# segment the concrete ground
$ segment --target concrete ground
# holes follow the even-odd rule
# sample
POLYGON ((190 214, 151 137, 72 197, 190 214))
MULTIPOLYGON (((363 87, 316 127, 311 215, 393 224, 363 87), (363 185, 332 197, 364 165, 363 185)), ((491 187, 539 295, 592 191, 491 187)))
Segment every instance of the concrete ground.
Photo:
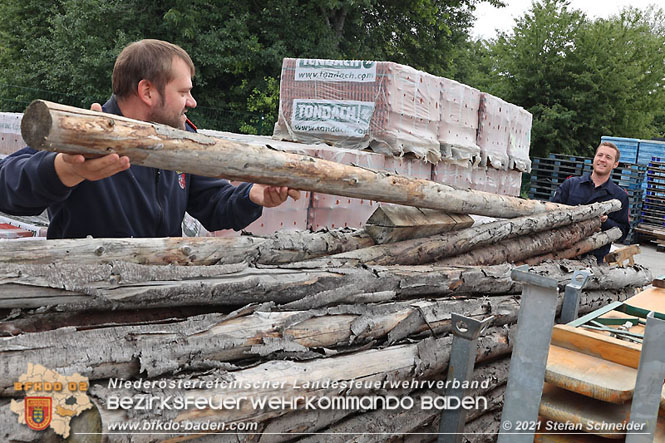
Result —
MULTIPOLYGON (((654 278, 665 276, 665 252, 657 252, 655 243, 643 242, 639 244, 641 252, 634 257, 635 262, 646 267, 651 271, 654 278)), ((619 247, 622 245, 616 245, 619 247)))

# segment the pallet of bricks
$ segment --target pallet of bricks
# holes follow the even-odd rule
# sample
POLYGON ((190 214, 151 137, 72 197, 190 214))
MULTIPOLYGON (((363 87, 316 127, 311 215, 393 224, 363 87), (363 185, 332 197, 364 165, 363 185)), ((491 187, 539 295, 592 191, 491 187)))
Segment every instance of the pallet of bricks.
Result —
POLYGON ((665 248, 665 157, 652 157, 647 169, 643 202, 638 225, 636 230, 639 235, 649 238, 655 238, 659 246, 659 250, 665 248))
MULTIPOLYGON (((543 200, 552 200, 557 189, 567 178, 592 172, 593 158, 555 154, 551 154, 546 158, 533 158, 532 165, 529 198, 543 200)), ((611 178, 615 183, 627 192, 629 199, 630 232, 625 241, 626 244, 634 243, 636 230, 642 211, 642 203, 643 185, 647 171, 647 166, 631 163, 620 162, 618 167, 613 170, 611 178)), ((662 187, 665 191, 665 174, 662 187)))

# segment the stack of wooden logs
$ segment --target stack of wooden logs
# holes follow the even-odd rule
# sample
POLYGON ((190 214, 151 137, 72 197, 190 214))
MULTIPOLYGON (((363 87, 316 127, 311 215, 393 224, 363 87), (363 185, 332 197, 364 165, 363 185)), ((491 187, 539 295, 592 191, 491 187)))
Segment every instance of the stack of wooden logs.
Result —
MULTIPOLYGON (((597 266, 593 260, 568 260, 619 237, 615 231, 600 232, 600 215, 619 209, 617 200, 572 208, 438 187, 433 193, 423 192, 429 184, 387 175, 365 176, 366 171, 345 174, 357 197, 362 191, 352 185, 364 179, 407 184, 418 201, 462 205, 455 212, 515 217, 424 237, 379 244, 364 231, 281 232, 267 238, 95 239, 0 242, 0 381, 0 437, 27 442, 41 435, 17 423, 16 415, 9 411, 9 399, 18 395, 12 385, 32 362, 66 374, 78 373, 90 379, 89 396, 98 407, 72 420, 72 433, 108 431, 110 424, 159 420, 183 423, 231 422, 258 423, 249 432, 208 436, 213 441, 336 441, 435 440, 441 410, 421 408, 419 399, 445 395, 445 391, 422 382, 445 380, 451 345, 451 312, 479 319, 494 315, 493 324, 479 339, 474 380, 489 380, 470 395, 487 397, 487 407, 468 412, 466 429, 468 441, 491 441, 497 431, 522 286, 509 277, 516 263, 529 263, 531 271, 559 280, 562 289, 576 269, 589 269, 593 275, 582 294, 579 312, 584 313, 629 296, 652 280, 649 271, 637 265, 623 268, 597 266), (222 409, 109 409, 110 399, 120 396, 136 398, 147 396, 229 401, 222 409), (319 399, 382 398, 414 399, 413 408, 352 406, 330 407, 319 399), (112 386, 112 379, 174 382, 149 387, 112 386), (195 380, 212 382, 212 389, 182 388, 184 382, 195 380), (285 399, 286 406, 251 406, 261 399, 285 399)), ((112 441, 151 441, 186 435, 185 431, 142 434, 114 434, 112 441)), ((108 132, 110 126, 97 122, 96 127, 108 132)), ((378 181, 373 193, 383 192, 378 181)))

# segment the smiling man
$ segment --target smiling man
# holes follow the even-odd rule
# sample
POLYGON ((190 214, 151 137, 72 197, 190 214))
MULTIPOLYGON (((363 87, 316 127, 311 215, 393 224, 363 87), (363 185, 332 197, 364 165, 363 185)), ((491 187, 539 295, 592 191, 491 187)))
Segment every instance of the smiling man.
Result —
MULTIPOLYGON (((181 224, 186 210, 211 231, 225 229, 241 230, 259 217, 263 207, 277 207, 290 196, 297 200, 300 192, 287 188, 244 183, 236 187, 223 180, 129 164, 129 158, 111 154, 97 158, 33 150, 28 147, 13 154, 0 162, 0 211, 16 215, 37 215, 47 208, 49 216, 48 238, 105 237, 162 237, 182 235, 181 224)), ((112 77, 113 95, 103 107, 103 111, 139 120, 150 121, 194 132, 197 128, 186 118, 186 112, 197 105, 191 93, 195 68, 189 55, 178 46, 160 40, 142 40, 128 45, 116 59, 112 77)))
MULTIPOLYGON (((620 155, 619 149, 612 142, 603 142, 597 147, 593 162, 593 172, 582 176, 569 178, 560 185, 552 199, 553 202, 571 205, 580 205, 617 199, 621 202, 622 206, 620 210, 607 215, 601 216, 602 230, 608 230, 614 227, 620 227, 623 236, 617 241, 622 242, 629 232, 628 197, 626 192, 612 181, 610 177, 612 170, 618 166, 620 155)), ((600 264, 610 250, 610 244, 592 251, 600 264)))

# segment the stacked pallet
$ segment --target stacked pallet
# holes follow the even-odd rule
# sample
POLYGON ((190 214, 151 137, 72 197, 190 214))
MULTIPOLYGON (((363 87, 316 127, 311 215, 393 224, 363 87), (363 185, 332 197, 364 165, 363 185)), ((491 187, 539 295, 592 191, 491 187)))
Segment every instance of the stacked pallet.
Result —
POLYGON ((665 236, 661 233, 665 230, 665 158, 656 157, 652 157, 652 161, 648 164, 645 186, 644 199, 639 221, 638 232, 647 237, 654 237, 661 241, 665 240, 665 236))
MULTIPOLYGON (((592 158, 554 154, 550 154, 548 158, 533 158, 530 184, 529 197, 533 199, 546 200, 552 200, 557 189, 567 178, 593 172, 592 158)), ((637 164, 620 162, 618 167, 613 170, 610 178, 627 192, 629 199, 630 232, 624 243, 629 244, 635 242, 635 234, 637 226, 640 222, 643 194, 642 188, 647 172, 647 166, 637 164)))

